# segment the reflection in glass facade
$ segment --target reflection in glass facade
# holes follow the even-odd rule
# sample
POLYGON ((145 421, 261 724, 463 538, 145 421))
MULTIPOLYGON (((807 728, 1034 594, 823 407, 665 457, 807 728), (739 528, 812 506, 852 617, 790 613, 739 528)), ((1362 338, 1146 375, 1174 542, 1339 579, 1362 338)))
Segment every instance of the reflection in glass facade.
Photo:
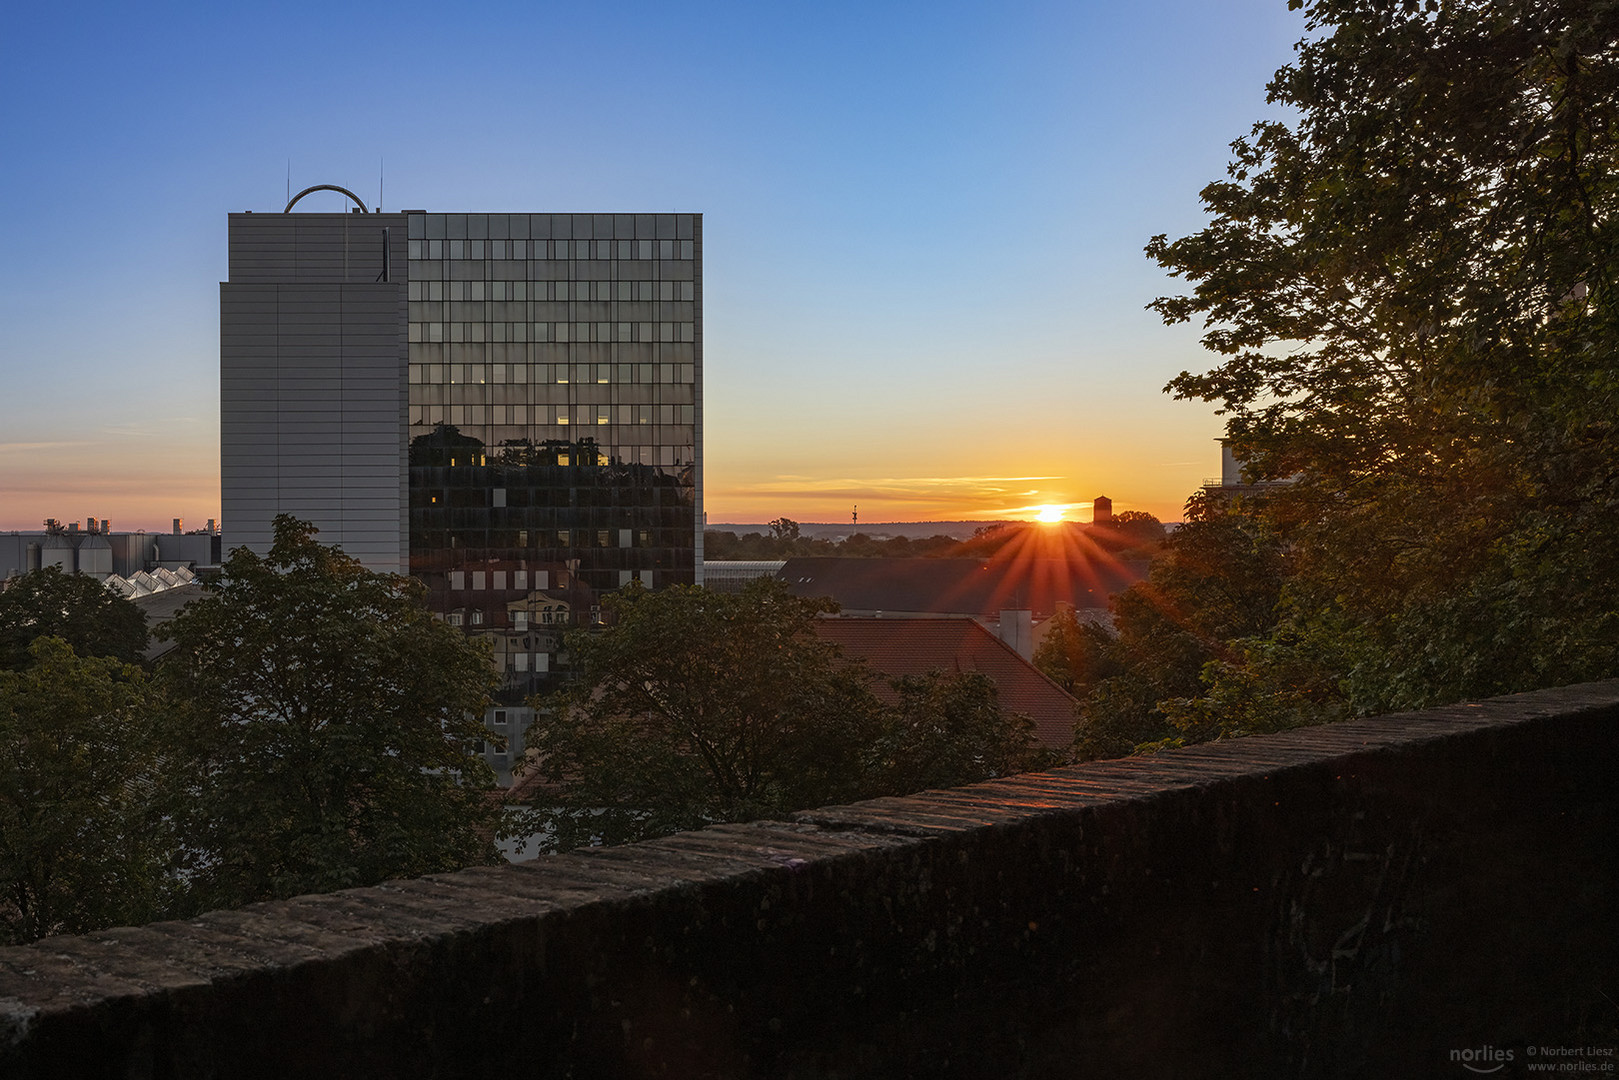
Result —
POLYGON ((428 585, 430 605, 452 623, 490 639, 503 674, 502 703, 515 705, 540 688, 555 667, 562 629, 594 620, 602 594, 635 580, 652 587, 694 583, 700 542, 702 306, 700 214, 444 214, 408 212, 409 570, 428 585))

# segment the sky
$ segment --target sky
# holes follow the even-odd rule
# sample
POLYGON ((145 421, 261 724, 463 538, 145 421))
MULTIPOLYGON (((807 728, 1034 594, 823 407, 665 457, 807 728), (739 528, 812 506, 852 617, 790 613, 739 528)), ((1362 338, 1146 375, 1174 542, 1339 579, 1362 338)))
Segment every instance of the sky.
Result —
MULTIPOLYGON (((1141 254, 1153 234, 1186 235, 1204 223, 1197 192, 1224 173, 1229 142, 1269 115, 1263 88, 1304 30, 1284 0, 857 3, 373 4, 28 4, 11 11, 0 49, 0 239, 0 529, 38 529, 43 519, 107 518, 118 531, 218 518, 218 283, 225 277, 227 212, 281 210, 289 188, 341 184, 389 210, 703 212, 705 248, 705 509, 710 521, 846 521, 857 504, 861 521, 1018 518, 1052 504, 1083 520, 1095 495, 1175 521, 1188 494, 1219 468, 1220 419, 1208 403, 1173 401, 1161 388, 1181 370, 1212 367, 1193 326, 1165 327, 1145 304, 1181 287, 1141 254)), ((300 210, 339 211, 343 198, 325 192, 300 202, 300 210)))

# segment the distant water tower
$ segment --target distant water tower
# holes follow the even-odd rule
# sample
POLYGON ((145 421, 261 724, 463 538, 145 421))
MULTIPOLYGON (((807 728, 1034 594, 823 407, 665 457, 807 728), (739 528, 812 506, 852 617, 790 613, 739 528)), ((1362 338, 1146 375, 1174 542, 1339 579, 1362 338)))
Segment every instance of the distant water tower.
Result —
POLYGON ((1112 523, 1113 517, 1111 499, 1105 496, 1098 496, 1093 501, 1093 524, 1103 525, 1112 523))

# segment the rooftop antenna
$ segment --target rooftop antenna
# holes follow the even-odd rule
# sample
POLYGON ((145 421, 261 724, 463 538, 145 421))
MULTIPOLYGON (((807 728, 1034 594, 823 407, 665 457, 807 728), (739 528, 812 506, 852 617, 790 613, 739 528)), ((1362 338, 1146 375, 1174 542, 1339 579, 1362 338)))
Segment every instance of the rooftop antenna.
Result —
POLYGON ((286 194, 287 202, 291 203, 290 182, 290 156, 287 160, 286 175, 286 194))
POLYGON ((384 159, 379 155, 379 191, 378 200, 376 206, 377 212, 381 213, 382 205, 384 174, 384 159))

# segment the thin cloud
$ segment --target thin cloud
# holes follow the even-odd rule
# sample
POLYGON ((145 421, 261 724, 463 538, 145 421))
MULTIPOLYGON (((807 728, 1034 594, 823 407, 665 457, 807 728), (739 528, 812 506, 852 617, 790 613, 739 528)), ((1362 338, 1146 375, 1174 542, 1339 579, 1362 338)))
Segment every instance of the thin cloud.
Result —
POLYGON ((0 442, 0 452, 32 452, 42 450, 50 450, 94 445, 91 441, 74 441, 11 442, 0 442))
MULTIPOLYGON (((831 500, 877 503, 897 503, 923 505, 937 505, 941 498, 935 494, 869 489, 845 489, 823 490, 810 493, 795 489, 764 490, 747 491, 747 497, 781 499, 808 498, 831 500)), ((711 501, 720 496, 710 496, 711 501)))
POLYGON ((842 495, 856 492, 886 494, 898 494, 908 492, 935 497, 943 490, 975 490, 1006 494, 1012 490, 1006 485, 1036 481, 1060 481, 1068 478, 1059 476, 980 477, 818 478, 794 475, 779 475, 770 481, 753 484, 727 485, 727 489, 738 494, 780 495, 785 493, 799 495, 842 495))

